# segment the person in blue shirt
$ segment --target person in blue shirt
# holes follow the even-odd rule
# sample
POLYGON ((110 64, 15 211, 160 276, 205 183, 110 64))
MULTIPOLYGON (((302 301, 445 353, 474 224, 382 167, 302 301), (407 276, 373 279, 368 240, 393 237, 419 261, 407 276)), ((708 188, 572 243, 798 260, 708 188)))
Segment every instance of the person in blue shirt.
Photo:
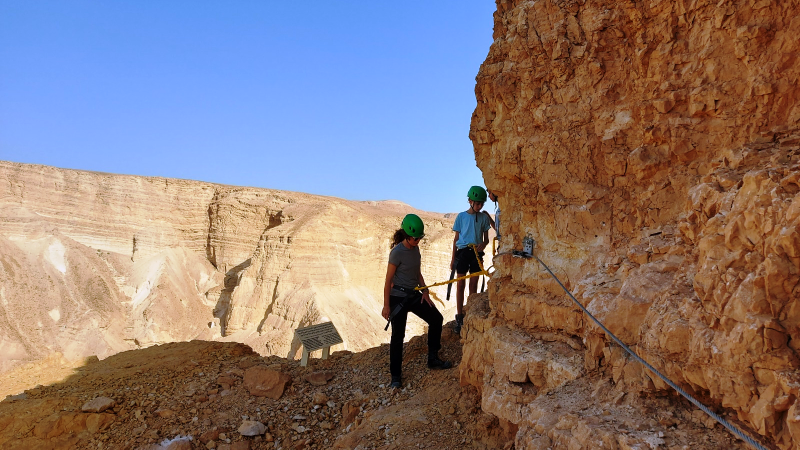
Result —
MULTIPOLYGON (((467 211, 459 213, 452 228, 455 233, 450 268, 456 271, 458 277, 462 277, 469 273, 480 272, 480 266, 474 250, 469 245, 475 245, 482 263, 484 250, 489 243, 488 232, 490 226, 489 215, 480 213, 487 198, 487 193, 485 189, 479 186, 472 186, 468 192, 468 199, 470 207, 467 211)), ((456 308, 457 306, 455 332, 460 334, 464 318, 463 309, 466 280, 459 280, 456 286, 456 308)), ((469 278, 470 295, 477 292, 478 282, 478 277, 469 278)))
POLYGON ((488 198, 495 203, 495 216, 493 220, 488 212, 484 210, 484 212, 489 218, 490 222, 490 226, 495 230, 497 239, 500 240, 500 211, 499 207, 497 203, 498 198, 496 194, 491 191, 487 189, 488 198))

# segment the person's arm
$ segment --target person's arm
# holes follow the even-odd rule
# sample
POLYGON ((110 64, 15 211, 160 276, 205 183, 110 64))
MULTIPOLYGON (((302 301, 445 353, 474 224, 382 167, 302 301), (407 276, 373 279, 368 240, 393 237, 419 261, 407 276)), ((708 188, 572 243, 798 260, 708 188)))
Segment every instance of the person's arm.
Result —
POLYGON ((395 274, 397 267, 396 265, 389 263, 388 265, 384 288, 384 304, 382 312, 382 317, 387 320, 390 314, 390 293, 392 286, 392 280, 395 274))
MULTIPOLYGON (((430 306, 434 306, 430 298, 428 289, 423 289, 425 290, 421 290, 422 296, 421 303, 423 302, 427 302, 430 306)), ((426 286, 426 284, 423 276, 421 272, 418 275, 418 280, 419 286, 426 286)))
POLYGON ((453 242, 450 267, 451 271, 455 269, 454 262, 455 264, 455 256, 457 249, 456 244, 459 239, 459 232, 455 230, 455 236, 453 242))
MULTIPOLYGON (((488 232, 489 226, 485 226, 487 227, 482 231, 482 242, 479 244, 478 249, 479 252, 483 252, 489 242, 488 237, 488 232)), ((488 212, 487 215, 488 217, 488 212)))
POLYGON ((489 221, 490 227, 496 230, 496 227, 494 219, 491 216, 487 211, 483 211, 483 212, 487 217, 489 221))

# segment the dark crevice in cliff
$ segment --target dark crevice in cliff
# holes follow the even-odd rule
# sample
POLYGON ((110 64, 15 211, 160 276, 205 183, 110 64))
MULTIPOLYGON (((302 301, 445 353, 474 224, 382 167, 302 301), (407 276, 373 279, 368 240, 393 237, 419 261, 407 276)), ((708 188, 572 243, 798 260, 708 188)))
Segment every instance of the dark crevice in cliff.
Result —
POLYGON ((232 312, 230 306, 231 298, 234 291, 238 286, 241 279, 241 273, 252 264, 252 258, 248 258, 247 260, 232 268, 225 274, 224 283, 224 287, 221 292, 213 313, 214 317, 220 318, 221 335, 225 337, 228 321, 232 312))
POLYGON ((278 287, 280 282, 280 278, 277 278, 275 281, 274 287, 270 303, 266 307, 264 315, 257 328, 258 333, 262 333, 264 324, 269 316, 273 311, 274 306, 277 300, 278 292, 278 287))
POLYGON ((215 226, 214 226, 218 210, 217 206, 219 198, 219 191, 215 190, 212 200, 207 208, 208 224, 206 240, 206 256, 209 262, 217 269, 218 269, 216 258, 216 254, 213 237, 215 233, 215 226))
POLYGON ((269 214, 269 217, 268 226, 265 231, 280 225, 283 223, 283 211, 278 211, 277 213, 273 214, 269 214))
POLYGON ((132 239, 132 244, 131 257, 131 261, 134 261, 135 254, 137 250, 137 238, 135 234, 132 239))

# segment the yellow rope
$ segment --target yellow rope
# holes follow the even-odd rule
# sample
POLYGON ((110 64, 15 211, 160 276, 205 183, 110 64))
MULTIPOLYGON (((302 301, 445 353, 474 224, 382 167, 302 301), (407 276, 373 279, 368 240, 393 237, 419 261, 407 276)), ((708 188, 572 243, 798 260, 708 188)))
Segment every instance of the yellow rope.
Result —
POLYGON ((449 284, 470 278, 483 275, 491 276, 487 269, 483 268, 480 258, 478 257, 477 246, 473 244, 468 245, 473 249, 481 271, 470 274, 450 280, 433 284, 426 286, 413 288, 416 290, 422 290, 430 288, 449 284))
MULTIPOLYGON (((485 272, 485 270, 483 267, 481 259, 478 254, 477 247, 474 243, 469 245, 473 250, 477 260, 480 270, 481 268, 481 272, 485 272)), ((487 274, 488 276, 488 271, 487 274)))
POLYGON ((415 290, 421 290, 439 286, 445 285, 463 280, 477 276, 484 275, 491 275, 486 271, 476 272, 471 274, 456 278, 452 280, 437 283, 422 287, 415 288, 415 290))

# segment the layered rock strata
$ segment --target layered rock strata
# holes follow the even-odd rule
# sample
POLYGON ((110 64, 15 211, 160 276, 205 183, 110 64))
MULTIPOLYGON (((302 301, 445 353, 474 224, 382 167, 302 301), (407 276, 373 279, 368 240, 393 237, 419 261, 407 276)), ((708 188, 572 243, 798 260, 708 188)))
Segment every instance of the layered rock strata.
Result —
POLYGON ((800 442, 800 413, 798 274, 800 270, 800 183, 800 123, 799 2, 741 1, 497 1, 493 44, 477 77, 476 100, 470 135, 488 187, 499 195, 502 214, 500 255, 496 256, 487 319, 472 323, 461 369, 462 381, 482 389, 484 409, 520 426, 517 442, 523 448, 543 448, 549 431, 519 415, 544 393, 559 390, 558 383, 603 373, 622 394, 670 394, 671 389, 625 356, 570 300, 535 260, 511 257, 527 235, 536 239, 536 252, 582 303, 612 331, 668 377, 763 440, 782 448, 797 448, 800 442), (499 347, 517 355, 512 365, 499 347))
MULTIPOLYGON (((58 352, 71 359, 94 355, 104 357, 121 350, 189 339, 230 340, 245 342, 263 354, 295 355, 300 343, 293 340, 293 329, 332 319, 346 343, 340 347, 356 350, 378 345, 388 339, 380 316, 390 239, 405 214, 415 211, 426 223, 426 239, 422 241, 423 273, 431 282, 447 279, 452 241, 452 220, 440 214, 421 212, 399 202, 358 202, 291 192, 217 185, 194 181, 104 174, 0 161, 0 347, 4 348, 0 369, 58 352)), ((423 321, 409 320, 409 336, 423 332, 423 321)), ((437 305, 450 317, 451 302, 437 305)), ((443 299, 444 287, 433 290, 443 299)))

